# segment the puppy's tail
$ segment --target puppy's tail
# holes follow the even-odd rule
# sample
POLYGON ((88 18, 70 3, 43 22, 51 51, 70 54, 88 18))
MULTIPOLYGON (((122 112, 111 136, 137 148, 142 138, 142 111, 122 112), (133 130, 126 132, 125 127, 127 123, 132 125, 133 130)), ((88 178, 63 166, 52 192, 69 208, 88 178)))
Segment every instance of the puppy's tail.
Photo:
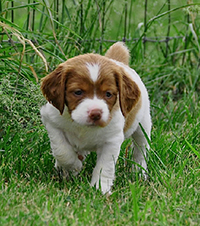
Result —
POLYGON ((106 53, 105 56, 112 59, 123 63, 127 65, 129 65, 129 59, 130 57, 128 48, 127 48, 123 42, 117 42, 111 46, 106 53))

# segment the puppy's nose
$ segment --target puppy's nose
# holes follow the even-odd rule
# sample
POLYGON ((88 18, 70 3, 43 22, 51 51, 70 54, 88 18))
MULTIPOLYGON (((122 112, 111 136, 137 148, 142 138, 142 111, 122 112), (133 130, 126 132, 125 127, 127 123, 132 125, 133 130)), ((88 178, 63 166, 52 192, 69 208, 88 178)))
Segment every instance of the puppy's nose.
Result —
POLYGON ((89 118, 93 121, 97 121, 101 119, 102 114, 102 110, 98 109, 94 109, 90 111, 89 114, 89 118))

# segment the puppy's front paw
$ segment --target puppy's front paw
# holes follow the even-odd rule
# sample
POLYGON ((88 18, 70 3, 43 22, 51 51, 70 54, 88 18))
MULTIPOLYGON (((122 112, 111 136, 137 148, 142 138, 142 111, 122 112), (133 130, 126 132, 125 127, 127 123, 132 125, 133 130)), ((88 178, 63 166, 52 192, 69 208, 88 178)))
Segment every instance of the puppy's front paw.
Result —
POLYGON ((69 177, 69 171, 67 170, 63 167, 62 166, 56 159, 55 166, 56 170, 58 171, 59 177, 63 179, 67 179, 68 181, 69 177))
POLYGON ((82 166, 82 162, 77 158, 74 163, 69 165, 65 165, 61 164, 57 159, 55 163, 55 167, 59 172, 63 172, 62 173, 63 178, 67 178, 65 179, 69 178, 69 172, 71 172, 75 177, 81 170, 82 166))
POLYGON ((95 176, 93 175, 91 183, 91 187, 92 186, 96 185, 96 189, 101 189, 102 193, 105 194, 111 195, 112 194, 111 189, 111 188, 113 184, 113 179, 105 177, 101 175, 99 176, 100 175, 95 176))
POLYGON ((75 176, 81 171, 82 167, 82 161, 81 160, 77 158, 75 162, 70 171, 72 171, 72 174, 75 176))

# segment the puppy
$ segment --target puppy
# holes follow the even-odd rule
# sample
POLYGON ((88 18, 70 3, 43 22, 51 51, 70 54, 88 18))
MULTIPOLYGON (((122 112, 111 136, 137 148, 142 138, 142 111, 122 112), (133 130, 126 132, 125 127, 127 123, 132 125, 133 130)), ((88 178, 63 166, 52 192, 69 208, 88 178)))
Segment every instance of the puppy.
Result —
POLYGON ((115 174, 115 167, 119 154, 121 145, 125 138, 132 137, 134 142, 134 161, 140 165, 145 177, 147 172, 146 155, 146 150, 149 146, 145 136, 150 139, 151 124, 150 109, 150 105, 147 91, 138 74, 128 66, 129 60, 129 52, 126 46, 122 42, 118 42, 111 46, 105 55, 91 54, 80 55, 70 59, 60 65, 51 73, 44 78, 42 82, 41 89, 48 102, 41 109, 42 120, 47 129, 51 145, 52 153, 56 160, 55 167, 62 170, 67 177, 69 170, 75 175, 81 170, 84 157, 90 152, 95 151, 97 154, 97 162, 92 174, 91 186, 96 185, 97 189, 101 187, 103 194, 110 192, 113 182, 115 174))

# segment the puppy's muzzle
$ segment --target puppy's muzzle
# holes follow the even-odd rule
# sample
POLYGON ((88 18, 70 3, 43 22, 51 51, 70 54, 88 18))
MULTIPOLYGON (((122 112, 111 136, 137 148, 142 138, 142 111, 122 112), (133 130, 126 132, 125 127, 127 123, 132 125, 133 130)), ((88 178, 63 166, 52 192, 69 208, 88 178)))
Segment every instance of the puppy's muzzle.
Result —
POLYGON ((90 120, 95 123, 96 122, 100 120, 101 120, 102 116, 102 110, 100 109, 92 109, 88 114, 90 120))

